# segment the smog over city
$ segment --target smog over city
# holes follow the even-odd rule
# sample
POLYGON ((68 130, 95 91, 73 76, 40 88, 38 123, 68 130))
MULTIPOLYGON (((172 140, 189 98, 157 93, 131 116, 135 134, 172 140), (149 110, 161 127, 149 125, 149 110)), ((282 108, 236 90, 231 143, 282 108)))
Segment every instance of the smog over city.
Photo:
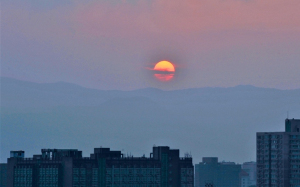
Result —
POLYGON ((0 153, 0 186, 77 186, 156 186, 213 187, 294 186, 300 185, 300 20, 300 0, 160 0, 17 0, 1 0, 1 82, 0 153))

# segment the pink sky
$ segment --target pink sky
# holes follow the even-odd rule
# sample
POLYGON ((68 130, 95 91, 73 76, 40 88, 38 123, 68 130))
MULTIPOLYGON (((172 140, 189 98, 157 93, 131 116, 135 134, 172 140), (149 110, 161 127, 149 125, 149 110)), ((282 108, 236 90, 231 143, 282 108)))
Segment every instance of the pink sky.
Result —
POLYGON ((1 75, 19 79, 40 82, 66 81, 89 87, 104 89, 133 89, 147 87, 156 87, 164 89, 176 89, 193 87, 214 86, 225 87, 246 84, 263 87, 271 87, 285 89, 300 88, 300 30, 300 4, 298 0, 251 0, 247 1, 239 0, 155 0, 151 1, 141 0, 134 3, 130 1, 106 1, 102 0, 77 1, 70 3, 58 3, 50 8, 25 1, 2 2, 2 64, 1 75), (146 67, 151 67, 156 62, 163 59, 172 61, 178 66, 179 70, 173 81, 167 84, 159 83, 146 71, 146 67))
POLYGON ((181 35, 190 34, 198 34, 204 32, 227 30, 238 30, 243 29, 253 31, 270 31, 275 32, 285 31, 300 32, 300 24, 299 1, 295 0, 287 1, 280 0, 276 1, 269 0, 261 1, 219 0, 192 0, 188 1, 176 0, 171 1, 167 0, 155 0, 150 3, 146 1, 138 1, 138 3, 133 5, 125 2, 114 5, 108 2, 97 1, 84 5, 80 5, 76 7, 70 19, 77 25, 79 30, 83 32, 92 33, 91 37, 104 35, 108 35, 113 37, 120 36, 128 37, 137 34, 177 34, 181 35))

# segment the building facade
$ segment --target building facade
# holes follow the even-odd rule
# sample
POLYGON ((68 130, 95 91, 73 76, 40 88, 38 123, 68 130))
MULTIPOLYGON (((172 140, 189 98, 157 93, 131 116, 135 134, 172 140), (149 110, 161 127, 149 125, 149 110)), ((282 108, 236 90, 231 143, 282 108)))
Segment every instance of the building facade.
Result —
POLYGON ((0 163, 0 187, 6 187, 6 183, 8 182, 6 182, 7 176, 7 164, 5 163, 0 163))
POLYGON ((257 186, 260 187, 300 187, 300 120, 290 119, 285 119, 285 132, 261 132, 257 133, 257 186))
POLYGON ((108 148, 95 148, 94 153, 87 157, 82 157, 82 152, 75 149, 64 150, 62 149, 42 149, 42 155, 35 155, 31 158, 12 157, 8 159, 8 179, 7 187, 25 187, 29 186, 38 187, 60 187, 64 186, 69 187, 117 187, 121 186, 142 187, 165 187, 169 186, 176 187, 194 187, 194 169, 191 157, 179 157, 179 150, 174 150, 164 146, 158 147, 153 147, 153 150, 149 157, 139 157, 125 156, 119 151, 112 151, 108 148))
POLYGON ((249 187, 256 186, 256 162, 246 162, 242 164, 242 170, 240 178, 241 183, 241 187, 249 187))
POLYGON ((204 187, 208 186, 219 187, 240 187, 240 179, 241 165, 233 163, 234 162, 218 162, 218 158, 216 157, 204 157, 200 163, 195 165, 195 187, 204 187))

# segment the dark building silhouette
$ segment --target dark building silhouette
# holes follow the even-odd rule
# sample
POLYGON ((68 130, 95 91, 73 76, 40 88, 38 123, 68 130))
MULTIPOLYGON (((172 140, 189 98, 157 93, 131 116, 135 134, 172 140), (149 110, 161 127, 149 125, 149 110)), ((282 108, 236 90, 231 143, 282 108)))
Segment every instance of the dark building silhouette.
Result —
POLYGON ((285 132, 258 132, 256 136, 257 142, 257 187, 269 187, 273 186, 284 187, 295 187, 300 186, 300 120, 292 119, 285 119, 285 132))
POLYGON ((188 157, 181 158, 177 149, 173 150, 165 146, 158 147, 154 147, 150 157, 141 157, 125 156, 119 151, 112 151, 108 148, 95 148, 93 153, 88 157, 82 157, 82 152, 75 149, 41 149, 42 155, 35 155, 31 158, 18 157, 17 154, 13 154, 8 160, 7 171, 8 176, 7 187, 13 187, 21 186, 24 187, 30 186, 37 187, 99 187, 136 186, 159 187, 165 187, 169 186, 176 187, 194 187, 194 177, 192 158, 188 157))
POLYGON ((0 166, 0 187, 6 187, 6 186, 7 181, 6 183, 7 176, 7 164, 3 163, 1 163, 0 166))
POLYGON ((205 183, 204 187, 214 187, 213 182, 205 182, 205 183))
POLYGON ((195 187, 207 187, 211 186, 218 187, 240 187, 240 179, 241 165, 233 163, 234 162, 218 162, 218 158, 216 157, 204 157, 200 163, 195 165, 195 187))

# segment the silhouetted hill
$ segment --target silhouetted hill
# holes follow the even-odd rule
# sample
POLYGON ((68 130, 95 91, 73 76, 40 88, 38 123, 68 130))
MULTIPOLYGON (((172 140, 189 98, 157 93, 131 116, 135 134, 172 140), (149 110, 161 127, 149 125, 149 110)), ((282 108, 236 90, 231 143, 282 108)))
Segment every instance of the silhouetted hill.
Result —
POLYGON ((153 88, 149 88, 130 91, 108 91, 85 88, 77 85, 62 82, 56 83, 41 84, 16 80, 8 78, 1 78, 1 162, 4 162, 9 155, 9 150, 25 150, 28 156, 39 152, 41 148, 77 148, 84 151, 85 156, 89 154, 94 147, 105 146, 137 155, 148 154, 153 144, 160 145, 168 145, 174 148, 180 148, 182 152, 192 151, 194 162, 199 162, 202 156, 219 156, 220 160, 243 161, 255 160, 255 137, 257 131, 282 131, 284 127, 284 120, 289 110, 290 117, 300 118, 300 89, 294 90, 283 90, 260 88, 249 86, 239 86, 228 88, 198 88, 169 91, 165 91, 153 88))

